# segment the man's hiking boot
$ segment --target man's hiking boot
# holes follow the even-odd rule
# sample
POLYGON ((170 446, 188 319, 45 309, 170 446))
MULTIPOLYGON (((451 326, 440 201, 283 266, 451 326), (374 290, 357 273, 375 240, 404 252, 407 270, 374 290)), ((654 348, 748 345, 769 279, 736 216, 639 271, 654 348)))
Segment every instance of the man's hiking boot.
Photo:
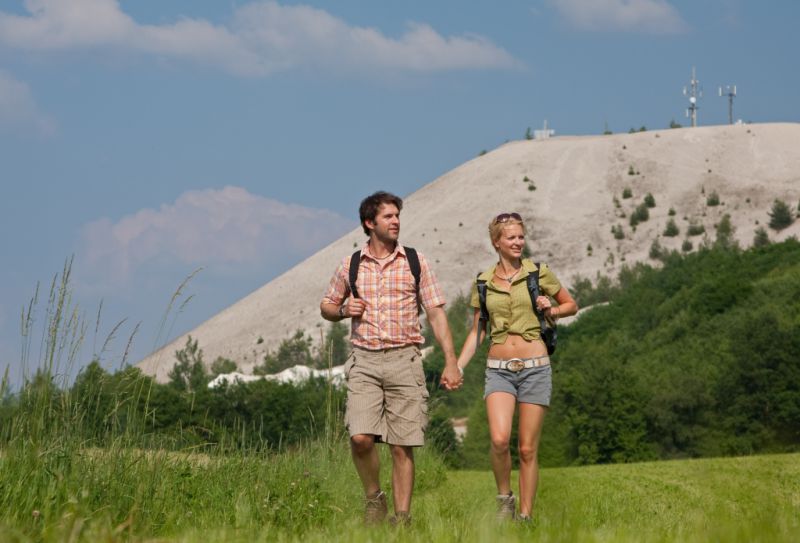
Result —
POLYGON ((402 511, 398 512, 389 519, 390 525, 397 528, 406 528, 410 526, 412 518, 410 513, 402 511))
POLYGON ((497 508, 496 519, 499 521, 514 520, 516 508, 516 500, 512 491, 507 495, 496 495, 497 508))
POLYGON ((375 495, 365 497, 365 507, 364 520, 366 524, 378 524, 384 521, 388 511, 386 494, 382 491, 378 491, 375 495))

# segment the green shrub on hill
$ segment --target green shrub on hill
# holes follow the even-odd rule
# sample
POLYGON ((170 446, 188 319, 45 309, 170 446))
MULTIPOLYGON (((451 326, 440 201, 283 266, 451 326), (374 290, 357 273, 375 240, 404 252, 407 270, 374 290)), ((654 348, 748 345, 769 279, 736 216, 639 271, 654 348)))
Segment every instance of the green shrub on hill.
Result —
POLYGON ((667 253, 665 249, 661 245, 658 239, 655 239, 651 244, 649 251, 649 257, 655 260, 659 260, 665 257, 667 253))
POLYGON ((576 301, 579 307, 587 307, 599 303, 604 303, 608 301, 614 293, 615 289, 610 278, 599 274, 598 272, 594 286, 589 278, 585 278, 578 275, 574 276, 568 290, 576 301))
POLYGON ((680 231, 676 223, 675 223, 674 219, 670 218, 667 223, 663 235, 669 237, 674 237, 678 235, 680 231))
POLYGON ((210 374, 212 378, 217 376, 221 374, 225 374, 234 372, 238 370, 237 364, 233 361, 229 359, 222 357, 218 357, 212 364, 210 368, 211 372, 210 374))
POLYGON ((720 221, 716 226, 716 237, 714 245, 721 248, 732 248, 738 244, 734 237, 735 228, 733 226, 731 222, 731 218, 729 214, 724 214, 720 221))
POLYGON ((646 203, 641 203, 643 204, 638 205, 635 209, 631 214, 629 222, 632 227, 634 227, 640 223, 649 220, 649 212, 648 207, 646 203))
POLYGON ((773 230, 779 231, 791 225, 794 221, 794 216, 790 207, 783 200, 775 199, 769 215, 770 218, 769 225, 773 230))
POLYGON ((705 226, 701 223, 691 222, 687 229, 687 234, 690 236, 695 236, 703 234, 705 231, 705 226))
POLYGON ((755 230, 753 242, 753 247, 763 247, 769 245, 770 241, 766 229, 762 226, 760 226, 755 230))

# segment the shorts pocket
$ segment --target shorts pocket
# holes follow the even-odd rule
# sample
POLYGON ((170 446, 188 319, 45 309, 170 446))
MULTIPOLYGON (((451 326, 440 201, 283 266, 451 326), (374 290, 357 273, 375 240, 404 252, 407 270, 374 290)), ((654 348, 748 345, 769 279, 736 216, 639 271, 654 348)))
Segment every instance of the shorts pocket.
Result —
POLYGON ((424 397, 421 401, 419 413, 420 413, 420 426, 423 432, 427 429, 429 421, 428 412, 428 406, 427 402, 424 397))
POLYGON ((349 380, 350 374, 355 364, 355 352, 352 350, 349 356, 344 365, 344 372, 345 380, 349 380))
POLYGON ((426 383, 426 379, 423 365, 422 361, 419 357, 415 357, 417 358, 412 359, 411 366, 412 371, 416 384, 421 387, 425 387, 426 383))
POLYGON ((423 387, 425 386, 425 376, 421 353, 418 347, 414 347, 412 356, 410 358, 410 365, 414 381, 418 386, 423 387))

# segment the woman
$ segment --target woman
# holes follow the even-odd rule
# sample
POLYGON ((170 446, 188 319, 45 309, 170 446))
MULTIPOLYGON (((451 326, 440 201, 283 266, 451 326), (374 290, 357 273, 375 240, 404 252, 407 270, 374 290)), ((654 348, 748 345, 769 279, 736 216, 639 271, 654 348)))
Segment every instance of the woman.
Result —
MULTIPOLYGON (((484 397, 486 402, 491 442, 491 462, 497 486, 498 519, 515 519, 516 501, 510 487, 511 458, 509 449, 512 421, 516 404, 519 404, 519 521, 530 521, 538 480, 537 452, 544 418, 550 400, 551 388, 551 371, 547 349, 540 336, 539 319, 533 308, 527 285, 527 276, 536 270, 535 264, 522 256, 525 240, 525 227, 518 213, 502 213, 492 220, 489 226, 490 238, 499 258, 498 262, 478 277, 486 282, 486 304, 489 314, 491 344, 488 354, 484 397)), ((539 276, 540 295, 536 300, 537 309, 549 320, 554 321, 561 317, 573 315, 577 312, 577 304, 546 265, 540 264, 539 276), (550 297, 554 298, 558 305, 552 306, 550 297)), ((470 305, 474 308, 473 324, 458 360, 458 366, 462 371, 474 354, 481 340, 480 319, 480 304, 476 281, 473 285, 470 305)))

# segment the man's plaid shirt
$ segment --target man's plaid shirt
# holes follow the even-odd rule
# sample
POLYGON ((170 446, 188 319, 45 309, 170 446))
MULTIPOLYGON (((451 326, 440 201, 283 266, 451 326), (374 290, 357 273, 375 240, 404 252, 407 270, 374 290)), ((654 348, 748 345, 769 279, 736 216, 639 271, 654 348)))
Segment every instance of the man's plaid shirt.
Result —
MULTIPOLYGON (((356 285, 360 297, 367 304, 361 318, 352 319, 351 340, 354 346, 372 350, 378 350, 416 344, 423 344, 424 340, 420 331, 415 281, 408 264, 404 248, 399 244, 389 257, 378 260, 371 255, 368 242, 362 249, 359 269, 356 285)), ((418 253, 421 268, 419 290, 421 305, 426 309, 443 305, 445 301, 435 277, 422 254, 418 253)), ((350 256, 346 256, 338 266, 322 302, 341 305, 350 294, 349 279, 350 256)))

